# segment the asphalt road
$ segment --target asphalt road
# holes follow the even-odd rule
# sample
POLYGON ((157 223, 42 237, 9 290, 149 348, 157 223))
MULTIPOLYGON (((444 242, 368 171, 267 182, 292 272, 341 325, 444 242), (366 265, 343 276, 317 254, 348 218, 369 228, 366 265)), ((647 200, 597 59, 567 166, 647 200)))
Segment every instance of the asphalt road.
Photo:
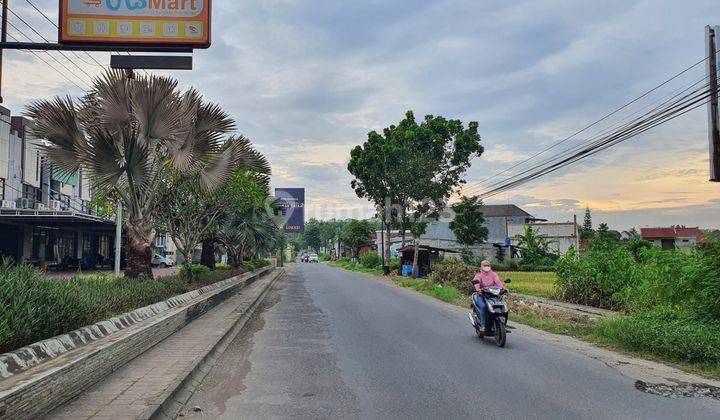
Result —
POLYGON ((261 314, 254 319, 246 332, 237 337, 192 398, 187 416, 193 418, 430 418, 665 419, 720 419, 720 401, 708 398, 666 398, 637 391, 632 380, 596 360, 516 333, 509 335, 506 348, 499 349, 489 340, 482 341, 476 337, 463 313, 410 291, 395 288, 363 275, 330 268, 321 264, 301 264, 290 268, 287 276, 270 295, 261 314))

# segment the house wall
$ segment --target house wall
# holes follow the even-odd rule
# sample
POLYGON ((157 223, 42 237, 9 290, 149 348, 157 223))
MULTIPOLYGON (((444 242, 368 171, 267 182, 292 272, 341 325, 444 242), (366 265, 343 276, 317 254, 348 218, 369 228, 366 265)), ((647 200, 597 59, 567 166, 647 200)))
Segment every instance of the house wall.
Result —
MULTIPOLYGON (((8 177, 8 162, 7 157, 9 156, 10 138, 10 115, 0 114, 0 178, 7 179, 8 177)), ((0 112, 3 110, 0 107, 0 112)))
MULTIPOLYGON (((571 222, 565 223, 536 223, 525 225, 515 225, 510 228, 510 237, 513 238, 523 235, 527 226, 532 227, 536 234, 546 238, 551 241, 550 249, 554 252, 562 255, 566 254, 571 247, 577 247, 577 237, 578 233, 575 224, 571 222)), ((518 243, 514 239, 512 243, 518 243)))
POLYGON ((6 200, 10 200, 15 201, 22 196, 22 138, 17 136, 17 132, 12 131, 8 138, 8 151, 6 156, 0 157, 8 162, 8 176, 6 180, 6 200))

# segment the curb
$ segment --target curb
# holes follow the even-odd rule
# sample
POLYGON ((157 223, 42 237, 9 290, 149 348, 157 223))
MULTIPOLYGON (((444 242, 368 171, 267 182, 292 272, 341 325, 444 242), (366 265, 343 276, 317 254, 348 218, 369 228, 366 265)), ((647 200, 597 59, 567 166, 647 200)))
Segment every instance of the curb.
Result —
POLYGON ((273 279, 264 286, 262 291, 250 305, 227 330, 211 349, 199 358, 173 381, 160 396, 153 400, 150 406, 139 416, 137 420, 147 420, 161 418, 175 419, 180 410, 194 394, 194 390, 191 386, 193 382, 201 382, 208 375, 210 370, 209 361, 222 353, 242 330, 261 304, 277 280, 285 274, 285 269, 279 268, 273 279))

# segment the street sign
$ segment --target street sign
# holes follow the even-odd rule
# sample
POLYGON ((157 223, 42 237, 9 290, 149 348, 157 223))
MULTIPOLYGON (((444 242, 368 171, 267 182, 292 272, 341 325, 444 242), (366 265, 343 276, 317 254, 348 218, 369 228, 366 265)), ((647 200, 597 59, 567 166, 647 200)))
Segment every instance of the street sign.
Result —
POLYGON ((211 0, 60 0, 59 43, 76 44, 80 43, 95 44, 181 46, 191 46, 195 48, 206 48, 210 47, 211 0))
POLYGON ((304 231, 304 215, 305 193, 304 188, 275 188, 275 194, 276 198, 280 199, 283 205, 281 212, 282 219, 287 221, 284 229, 286 234, 302 234, 304 231))

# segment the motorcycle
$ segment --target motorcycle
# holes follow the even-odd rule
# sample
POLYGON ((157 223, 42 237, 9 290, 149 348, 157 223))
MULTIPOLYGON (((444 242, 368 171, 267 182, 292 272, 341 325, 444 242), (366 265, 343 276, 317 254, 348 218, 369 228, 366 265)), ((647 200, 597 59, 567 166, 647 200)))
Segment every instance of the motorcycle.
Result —
MULTIPOLYGON (((480 298, 484 299, 487 307, 488 313, 486 319, 486 327, 484 332, 480 331, 480 311, 475 302, 475 298, 478 294, 478 292, 473 293, 471 297, 471 306, 472 312, 468 313, 468 317, 475 330, 478 337, 493 336, 498 347, 504 347, 506 343, 507 329, 507 322, 509 314, 509 309, 507 304, 503 297, 507 293, 507 289, 502 289, 496 286, 492 286, 483 288, 480 293, 480 298)), ((479 281, 473 279, 473 285, 479 284, 479 281)), ((511 279, 506 279, 505 284, 510 283, 511 279)))

